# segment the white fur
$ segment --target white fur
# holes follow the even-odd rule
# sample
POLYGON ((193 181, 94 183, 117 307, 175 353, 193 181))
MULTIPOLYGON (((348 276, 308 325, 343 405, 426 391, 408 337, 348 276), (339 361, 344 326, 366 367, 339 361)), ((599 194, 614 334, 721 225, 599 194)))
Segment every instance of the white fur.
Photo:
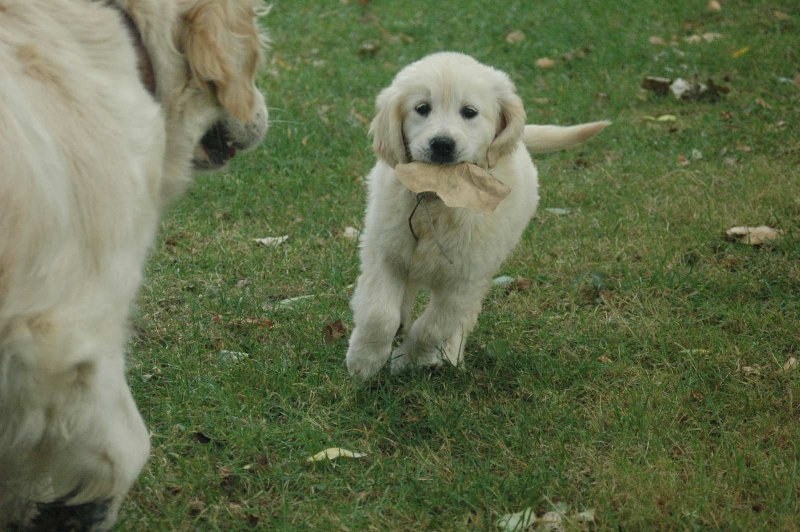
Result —
POLYGON ((379 160, 368 176, 368 202, 364 229, 361 239, 361 272, 352 301, 355 325, 346 358, 349 372, 362 380, 372 378, 390 359, 393 373, 409 366, 438 366, 445 360, 456 366, 462 366, 465 342, 476 323, 484 297, 494 275, 520 239, 539 202, 537 171, 525 147, 560 149, 588 138, 572 129, 525 125, 525 111, 507 75, 459 53, 436 53, 404 68, 377 98, 377 114, 370 128, 379 160), (455 140, 455 156, 451 163, 470 162, 484 167, 513 190, 493 214, 486 215, 459 208, 449 208, 436 198, 424 200, 413 219, 416 241, 407 222, 418 199, 398 181, 393 168, 397 164, 412 161, 432 162, 431 138, 444 136, 455 140), (411 312, 420 288, 430 289, 430 303, 412 325, 411 312), (396 336, 406 335, 397 349, 391 350, 396 336), (474 117, 464 118, 465 106, 478 112, 474 117), (430 109, 424 117, 418 111, 420 103, 430 109), (427 206, 434 228, 422 211, 427 206))
MULTIPOLYGON (((149 435, 134 403, 124 375, 129 316, 163 205, 189 182, 201 137, 216 122, 228 123, 232 141, 244 148, 256 144, 266 132, 267 109, 252 79, 242 80, 242 86, 253 91, 249 119, 234 120, 209 86, 212 79, 197 79, 182 47, 192 30, 183 15, 201 0, 118 0, 117 6, 128 11, 139 28, 153 64, 159 91, 154 99, 139 80, 134 46, 119 10, 96 0, 0 0, 0 210, 0 530, 13 523, 25 525, 36 514, 36 505, 67 497, 69 505, 109 501, 111 506, 100 528, 114 522, 118 505, 138 475, 149 454, 149 435)), ((254 25, 251 1, 216 0, 249 9, 247 24, 254 25)))

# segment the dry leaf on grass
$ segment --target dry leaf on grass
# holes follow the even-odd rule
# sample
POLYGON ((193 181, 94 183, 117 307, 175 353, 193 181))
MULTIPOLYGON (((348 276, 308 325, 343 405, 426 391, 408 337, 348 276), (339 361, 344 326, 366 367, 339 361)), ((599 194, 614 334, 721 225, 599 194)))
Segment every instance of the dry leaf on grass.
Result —
POLYGON ((267 247, 275 248, 288 240, 289 236, 287 235, 276 237, 269 237, 252 239, 256 242, 267 247))
POLYGON ((330 322, 325 324, 323 330, 324 336, 324 340, 326 344, 330 344, 344 337, 346 332, 346 328, 342 320, 338 320, 334 322, 330 322))
POLYGON ((549 69, 554 67, 556 63, 555 60, 545 57, 536 60, 536 65, 540 68, 545 69, 549 69))
POLYGON ((307 462, 318 462, 326 460, 331 461, 341 457, 358 459, 366 456, 366 454, 355 452, 340 448, 328 448, 306 459, 307 462))
POLYGON ((668 115, 650 116, 645 116, 643 120, 658 122, 673 122, 677 121, 677 117, 675 115, 671 115, 667 114, 668 115))
POLYGON ((514 280, 514 278, 509 276, 500 276, 494 279, 493 278, 492 284, 495 286, 507 286, 511 284, 514 280))
POLYGON ((707 9, 710 11, 721 11, 722 7, 719 1, 715 0, 710 0, 708 3, 707 9))
POLYGON ((343 232, 343 236, 346 238, 355 240, 359 238, 360 232, 359 230, 353 227, 349 226, 345 228, 343 232))
POLYGON ((533 508, 529 508, 517 513, 504 515, 497 520, 497 527, 504 531, 514 531, 519 532, 527 530, 554 532, 561 532, 567 530, 582 530, 590 526, 595 520, 595 510, 591 509, 567 516, 568 506, 561 502, 555 504, 555 509, 546 513, 540 517, 537 517, 533 508))
POLYGON ((783 372, 787 372, 798 369, 797 368, 797 361, 795 357, 790 357, 787 361, 783 366, 783 372))
POLYGON ((649 43, 653 45, 666 45, 666 41, 662 38, 658 36, 651 36, 649 39, 649 43))
POLYGON ((521 30, 512 31, 505 36, 505 40, 510 44, 516 44, 522 42, 526 39, 526 35, 521 30))
POLYGON ((744 226, 730 228, 726 232, 727 238, 743 244, 758 246, 776 239, 784 232, 767 226, 750 227, 744 226))
POLYGON ((448 165, 436 165, 414 162, 406 164, 400 164, 395 167, 395 172, 401 183, 414 193, 433 192, 449 207, 466 209, 490 215, 512 190, 481 167, 467 163, 448 165))
POLYGON ((239 362, 251 356, 248 353, 235 351, 224 350, 220 350, 218 354, 220 363, 225 364, 229 364, 239 362))

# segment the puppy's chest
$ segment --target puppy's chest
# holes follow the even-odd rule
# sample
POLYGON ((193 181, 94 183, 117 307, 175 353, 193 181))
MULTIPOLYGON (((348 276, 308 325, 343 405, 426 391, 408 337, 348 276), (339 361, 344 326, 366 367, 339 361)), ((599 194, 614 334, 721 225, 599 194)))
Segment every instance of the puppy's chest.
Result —
POLYGON ((416 281, 424 284, 441 283, 444 278, 455 276, 465 262, 469 262, 468 256, 474 252, 471 245, 476 232, 480 232, 475 215, 464 209, 454 209, 446 207, 439 198, 434 197, 425 197, 420 201, 416 201, 409 215, 409 230, 415 238, 408 268, 410 277, 416 281))

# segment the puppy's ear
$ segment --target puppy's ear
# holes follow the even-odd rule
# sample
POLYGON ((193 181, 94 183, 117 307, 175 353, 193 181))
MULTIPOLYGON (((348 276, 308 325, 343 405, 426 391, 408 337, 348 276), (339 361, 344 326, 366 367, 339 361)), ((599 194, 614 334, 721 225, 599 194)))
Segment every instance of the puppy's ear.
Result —
POLYGON ((250 121, 256 102, 254 76, 261 60, 261 49, 264 40, 259 33, 254 20, 255 10, 230 2, 199 0, 192 2, 184 2, 187 8, 184 15, 187 25, 187 34, 185 40, 185 51, 192 75, 215 91, 218 100, 231 115, 241 121, 250 121))
POLYGON ((501 157, 514 150, 522 135, 526 120, 526 115, 522 101, 516 93, 513 83, 506 78, 497 91, 500 108, 500 115, 497 133, 487 152, 487 160, 489 168, 495 166, 501 157))
POLYGON ((390 86, 382 91, 377 98, 377 113, 371 123, 369 132, 373 139, 373 150, 379 158, 391 166, 407 162, 406 146, 403 134, 402 98, 399 91, 390 86))

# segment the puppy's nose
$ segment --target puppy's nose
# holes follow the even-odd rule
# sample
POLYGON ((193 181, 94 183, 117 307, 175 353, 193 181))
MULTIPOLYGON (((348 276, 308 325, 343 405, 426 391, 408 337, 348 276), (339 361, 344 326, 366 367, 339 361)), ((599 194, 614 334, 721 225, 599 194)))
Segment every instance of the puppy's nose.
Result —
POLYGON ((433 162, 444 163, 450 163, 454 161, 455 150, 456 144, 455 140, 449 137, 435 137, 430 140, 430 144, 433 162))

